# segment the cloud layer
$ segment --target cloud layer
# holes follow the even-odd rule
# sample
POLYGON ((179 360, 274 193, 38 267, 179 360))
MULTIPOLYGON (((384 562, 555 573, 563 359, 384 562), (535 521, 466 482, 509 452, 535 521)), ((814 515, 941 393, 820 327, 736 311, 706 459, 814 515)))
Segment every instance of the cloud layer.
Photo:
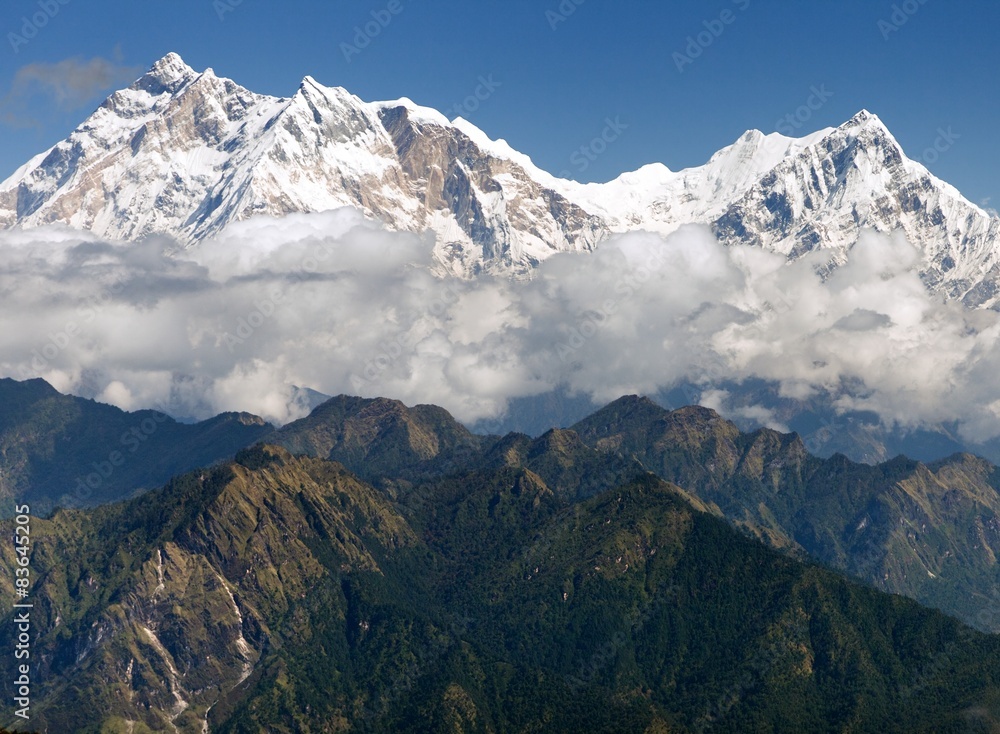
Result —
POLYGON ((703 227, 686 227, 666 239, 638 232, 606 241, 595 254, 561 254, 542 263, 531 281, 441 279, 432 275, 432 243, 425 238, 383 231, 351 209, 332 212, 243 222, 195 249, 177 253, 169 240, 111 244, 62 228, 0 232, 0 373, 17 378, 42 376, 58 388, 132 409, 155 406, 181 416, 206 417, 222 410, 247 410, 282 423, 305 412, 290 386, 440 404, 466 422, 497 416, 510 398, 539 394, 561 385, 604 402, 626 393, 653 393, 683 381, 703 385, 711 402, 713 385, 758 378, 780 383, 783 396, 805 398, 819 391, 833 393, 844 410, 874 410, 886 424, 913 427, 957 420, 970 441, 1000 435, 1000 316, 992 312, 970 312, 931 295, 914 272, 920 254, 900 236, 865 235, 842 265, 824 280, 825 254, 793 262, 752 247, 724 247, 703 227))

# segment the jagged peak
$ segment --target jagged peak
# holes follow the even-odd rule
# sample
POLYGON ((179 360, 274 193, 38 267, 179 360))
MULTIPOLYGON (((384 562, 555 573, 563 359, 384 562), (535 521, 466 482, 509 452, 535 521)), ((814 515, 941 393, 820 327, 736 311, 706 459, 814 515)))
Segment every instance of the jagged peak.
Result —
POLYGON ((598 412, 598 414, 605 411, 638 410, 660 412, 665 414, 669 412, 649 397, 634 394, 622 396, 610 403, 598 412))
POLYGON ((736 143, 758 143, 766 137, 763 132, 755 128, 746 131, 737 139, 736 143))
POLYGON ((884 125, 878 116, 866 109, 862 109, 851 118, 844 126, 861 126, 873 123, 885 126, 884 125))
POLYGON ((557 178, 535 165, 530 156, 514 149, 504 138, 491 139, 486 133, 473 123, 458 115, 451 123, 454 128, 466 136, 483 152, 494 157, 510 161, 518 165, 537 180, 551 185, 557 178))
POLYGON ((143 90, 155 96, 166 92, 175 94, 194 85, 213 85, 222 88, 230 84, 245 92, 249 91, 227 78, 218 76, 211 66, 200 72, 190 67, 177 53, 169 53, 153 64, 149 71, 133 84, 130 88, 143 90))
POLYGON ((850 139, 856 140, 863 151, 874 145, 885 150, 890 157, 898 159, 907 160, 901 145, 881 119, 875 114, 863 109, 834 131, 832 135, 845 135, 850 139))
MULTIPOLYGON (((725 420, 718 412, 711 408, 693 404, 679 408, 671 412, 673 416, 682 417, 690 417, 705 421, 710 421, 725 420)), ((731 423, 727 420, 726 423, 731 423)))
POLYGON ((41 378, 34 378, 22 381, 11 378, 0 378, 0 388, 19 392, 25 394, 32 394, 39 398, 57 396, 62 395, 50 383, 41 378))
POLYGON ((170 52, 154 63, 140 81, 144 79, 159 81, 163 86, 168 86, 179 81, 190 79, 197 76, 197 72, 183 61, 179 54, 170 52))
POLYGON ((737 182, 742 181, 758 180, 783 162, 799 154, 827 137, 836 128, 824 128, 800 137, 791 137, 778 132, 765 133, 757 129, 747 130, 733 143, 719 150, 702 166, 685 170, 699 174, 706 170, 712 180, 737 182))
POLYGON ((318 82, 312 75, 306 75, 299 84, 299 92, 307 93, 311 90, 317 90, 323 92, 327 91, 327 87, 318 82))
POLYGON ((328 86, 323 84, 310 75, 306 75, 302 80, 295 95, 308 97, 314 95, 319 95, 327 99, 335 99, 344 101, 348 101, 359 106, 364 106, 365 102, 345 88, 340 86, 328 86))
POLYGON ((613 401, 610 405, 645 405, 643 406, 657 405, 652 399, 645 395, 631 394, 629 395, 625 395, 613 401))
POLYGON ((849 120, 840 126, 837 130, 856 134, 862 131, 870 131, 879 133, 885 135, 895 143, 895 139, 883 121, 875 114, 870 112, 866 109, 862 109, 849 120))
POLYGON ((293 103, 306 104, 310 106, 318 105, 322 107, 348 107, 363 111, 368 110, 370 106, 348 90, 339 86, 325 86, 309 74, 302 79, 296 92, 289 100, 293 103))

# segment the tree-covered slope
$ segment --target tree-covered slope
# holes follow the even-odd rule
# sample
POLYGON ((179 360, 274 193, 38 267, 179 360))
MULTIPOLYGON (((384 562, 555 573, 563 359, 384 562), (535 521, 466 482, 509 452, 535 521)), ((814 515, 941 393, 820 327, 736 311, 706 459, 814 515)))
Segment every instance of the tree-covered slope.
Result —
MULTIPOLYGON (((642 470, 615 463, 602 487, 571 466, 601 457, 565 432, 502 453, 506 460, 379 490, 333 462, 266 446, 245 451, 232 463, 177 478, 163 488, 125 503, 88 510, 61 511, 32 525, 38 695, 32 726, 51 731, 311 732, 660 732, 739 731, 920 732, 989 731, 999 723, 1000 641, 901 597, 889 596, 776 552, 690 504, 685 492, 642 470)), ((1 565, 12 568, 13 552, 4 546, 1 565)), ((3 579, 0 594, 12 595, 10 578, 3 579)), ((0 674, 11 681, 9 655, 0 674)), ((9 623, 0 644, 11 644, 9 623)))
POLYGON ((37 514, 45 514, 55 506, 86 507, 123 499, 139 491, 159 487, 175 475, 227 458, 273 431, 273 427, 258 417, 242 413, 227 413, 194 425, 180 423, 164 414, 149 410, 129 413, 109 405, 61 394, 42 380, 18 381, 0 378, 0 515, 10 515, 13 503, 29 503, 37 514))
POLYGON ((696 406, 668 412, 646 399, 634 397, 622 398, 573 427, 585 443, 609 455, 631 459, 717 508, 731 521, 775 545, 798 550, 889 592, 902 594, 947 611, 985 630, 1000 631, 1000 471, 988 462, 963 453, 929 466, 900 457, 876 466, 855 463, 838 454, 825 460, 809 455, 798 436, 766 430, 744 433, 712 411, 696 406))

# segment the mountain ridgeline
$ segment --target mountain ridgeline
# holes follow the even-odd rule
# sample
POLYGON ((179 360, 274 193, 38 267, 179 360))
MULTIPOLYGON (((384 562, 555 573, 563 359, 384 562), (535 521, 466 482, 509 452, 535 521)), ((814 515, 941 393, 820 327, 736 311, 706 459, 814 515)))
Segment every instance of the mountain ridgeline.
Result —
MULTIPOLYGON (((712 411, 694 406, 668 412, 645 398, 623 397, 573 427, 539 435, 476 436, 438 407, 340 396, 286 427, 251 438, 234 459, 178 475, 160 488, 129 498, 140 486, 121 485, 123 501, 86 509, 62 509, 32 520, 33 729, 80 732, 562 732, 990 732, 1000 725, 1000 635, 996 611, 997 470, 966 454, 930 466, 900 458, 876 467, 811 456, 795 434, 743 433, 712 411), (906 597, 958 616, 970 626, 906 597)), ((7 415, 24 456, 39 435, 51 444, 50 460, 61 461, 60 416, 73 416, 73 429, 95 433, 102 419, 116 427, 103 434, 118 442, 121 411, 51 411, 45 430, 29 434, 7 415)), ((32 381, 4 385, 52 402, 52 388, 32 381)), ((15 567, 14 545, 2 545, 0 566, 15 567)), ((11 655, 0 661, 5 681, 14 680, 11 655)), ((13 598, 13 578, 3 575, 0 593, 13 598)), ((13 645, 14 625, 6 624, 0 644, 13 645)))
POLYGON ((18 381, 0 378, 0 516, 10 515, 14 503, 28 503, 37 514, 48 514, 55 506, 84 507, 118 500, 145 489, 157 488, 177 474, 230 457, 237 451, 275 430, 259 417, 244 413, 226 413, 196 424, 182 424, 160 412, 150 410, 128 413, 109 405, 61 394, 43 380, 18 381))
MULTIPOLYGON (((495 454, 496 465, 411 483, 400 481, 391 494, 358 478, 338 463, 264 446, 245 450, 231 463, 183 476, 138 499, 90 510, 61 510, 33 527, 35 652, 37 663, 33 725, 49 731, 212 732, 688 732, 721 731, 988 732, 1000 722, 1000 638, 973 631, 951 618, 782 555, 732 528, 676 486, 629 466, 608 474, 606 487, 581 486, 592 478, 572 473, 568 458, 601 457, 566 432, 529 441, 515 440, 495 454)), ((14 593, 6 577, 1 593, 14 593)))
POLYGON ((339 396, 319 406, 307 417, 277 429, 247 414, 228 414, 190 426, 151 411, 135 413, 60 394, 41 380, 19 383, 5 379, 0 382, 0 471, 6 503, 30 503, 36 515, 46 515, 54 506, 88 507, 124 499, 166 482, 173 476, 220 461, 262 440, 295 453, 335 461, 391 497, 438 477, 509 464, 533 467, 536 454, 548 462, 546 479, 554 488, 586 498, 638 472, 649 472, 684 489, 688 497, 769 545, 801 557, 810 557, 887 592, 902 594, 956 616, 979 629, 1000 632, 1000 474, 994 464, 965 453, 928 464, 899 458, 873 466, 853 462, 838 454, 824 460, 810 454, 797 435, 764 430, 747 433, 709 409, 690 407, 669 412, 647 398, 624 397, 568 429, 555 429, 536 439, 517 433, 503 437, 474 435, 438 406, 407 407, 397 401, 339 396))
MULTIPOLYGON (((220 234, 230 225, 257 215, 275 216, 352 206, 397 231, 433 232, 438 270, 472 277, 482 272, 524 274, 556 252, 589 252, 612 234, 639 230, 668 234, 687 224, 706 224, 726 243, 760 247, 794 259, 825 249, 832 263, 841 261, 865 228, 887 233, 901 230, 920 251, 919 273, 930 288, 971 307, 992 307, 1000 297, 1000 218, 976 205, 908 156, 878 116, 863 110, 840 126, 797 138, 751 130, 698 166, 675 172, 657 162, 603 184, 583 184, 539 170, 530 159, 461 118, 453 119, 408 100, 365 102, 343 88, 325 86, 307 76, 291 97, 262 96, 208 70, 198 72, 170 53, 127 88, 115 92, 67 138, 32 159, 0 185, 0 227, 32 227, 61 222, 116 241, 165 234, 188 246, 220 234)), ((620 134, 622 121, 608 119, 606 132, 620 134)))
MULTIPOLYGON (((578 477, 578 490, 608 485, 608 478, 636 466, 684 489, 689 495, 749 534, 777 548, 820 561, 887 592, 905 595, 950 613, 981 629, 1000 633, 1000 473, 995 465, 965 453, 929 465, 899 457, 875 466, 853 462, 838 454, 824 460, 809 454, 799 436, 763 429, 747 434, 711 410, 692 406, 669 412, 647 398, 623 397, 567 430, 553 430, 536 440, 553 448, 547 455, 567 474, 578 477)), ((379 486, 406 484, 446 471, 530 459, 530 438, 513 434, 499 440, 473 436, 442 410, 423 406, 411 410, 392 400, 333 399, 307 419, 289 424, 268 439, 295 451, 335 460, 379 486)))

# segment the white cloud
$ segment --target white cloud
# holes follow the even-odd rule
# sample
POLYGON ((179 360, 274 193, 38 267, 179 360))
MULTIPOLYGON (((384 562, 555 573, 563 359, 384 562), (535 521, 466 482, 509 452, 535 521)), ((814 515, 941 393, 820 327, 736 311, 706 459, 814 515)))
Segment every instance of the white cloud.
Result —
MULTIPOLYGON (((837 394, 842 408, 876 411, 886 423, 912 426, 957 420, 971 439, 1000 435, 999 314, 967 311, 930 294, 912 271, 920 256, 902 237, 867 234, 826 281, 816 274, 827 265, 823 254, 793 262, 750 247, 725 248, 703 227, 687 227, 665 239, 642 232, 613 238, 591 255, 563 254, 542 263, 531 281, 438 279, 430 274, 432 242, 424 238, 381 230, 347 209, 333 212, 244 222, 194 249, 172 255, 168 242, 112 245, 59 228, 0 233, 0 373, 18 378, 42 376, 61 388, 131 408, 157 406, 184 416, 205 417, 221 410, 246 410, 283 423, 304 411, 292 384, 334 394, 386 395, 408 401, 441 404, 466 421, 498 415, 509 398, 543 393, 561 384, 605 402, 628 392, 653 393, 684 380, 706 386, 706 400, 726 400, 711 385, 757 378, 778 382, 784 395, 804 397, 822 390, 837 394)), ((766 413, 745 416, 779 425, 766 413)))

